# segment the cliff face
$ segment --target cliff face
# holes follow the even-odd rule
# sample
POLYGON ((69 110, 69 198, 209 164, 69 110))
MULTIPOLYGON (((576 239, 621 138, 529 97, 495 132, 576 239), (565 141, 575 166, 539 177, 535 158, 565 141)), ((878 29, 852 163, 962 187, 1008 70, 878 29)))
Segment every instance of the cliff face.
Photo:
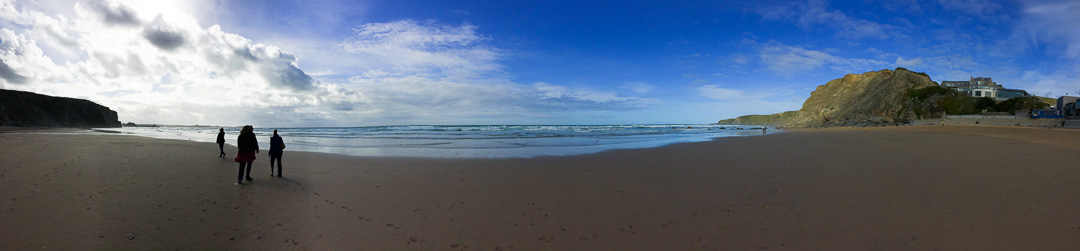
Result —
POLYGON ((36 126, 48 127, 111 128, 122 127, 115 111, 87 100, 48 96, 35 93, 0 89, 0 126, 19 126, 23 127, 36 126))
POLYGON ((849 74, 839 79, 832 80, 817 88, 805 102, 797 117, 791 121, 792 126, 811 127, 854 126, 865 126, 900 123, 906 123, 916 115, 904 108, 906 90, 936 85, 927 74, 912 72, 902 68, 894 70, 884 70, 859 74, 849 74))
POLYGON ((908 90, 937 85, 924 73, 915 73, 903 68, 898 68, 894 70, 884 70, 859 74, 849 74, 841 78, 830 81, 818 87, 804 103, 802 109, 770 115, 753 115, 743 116, 735 119, 721 120, 718 124, 780 125, 798 127, 866 126, 905 123, 917 117, 912 110, 905 108, 908 90))

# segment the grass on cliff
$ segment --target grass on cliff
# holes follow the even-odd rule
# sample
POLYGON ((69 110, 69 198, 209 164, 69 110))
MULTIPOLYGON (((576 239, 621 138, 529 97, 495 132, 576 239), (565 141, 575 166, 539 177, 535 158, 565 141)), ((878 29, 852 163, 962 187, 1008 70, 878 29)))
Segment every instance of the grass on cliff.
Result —
POLYGON ((780 113, 767 115, 747 115, 738 117, 734 119, 727 119, 719 121, 718 124, 728 124, 751 125, 785 125, 790 124, 793 119, 798 115, 798 111, 788 111, 780 113))
POLYGON ((1015 98, 1012 98, 1001 102, 994 105, 993 110, 1001 112, 1006 112, 1015 113, 1016 110, 1029 110, 1033 108, 1036 109, 1048 109, 1050 106, 1040 99, 1038 100, 1034 98, 1030 97, 1019 97, 1015 98))
POLYGON ((935 118, 945 114, 954 115, 969 115, 987 112, 1000 112, 1015 113, 1016 110, 1045 109, 1049 107, 1043 100, 1030 97, 1018 97, 999 102, 987 97, 974 98, 968 96, 949 88, 938 86, 929 86, 924 88, 914 89, 909 89, 906 95, 909 100, 906 105, 906 109, 911 109, 916 115, 922 118, 935 118))

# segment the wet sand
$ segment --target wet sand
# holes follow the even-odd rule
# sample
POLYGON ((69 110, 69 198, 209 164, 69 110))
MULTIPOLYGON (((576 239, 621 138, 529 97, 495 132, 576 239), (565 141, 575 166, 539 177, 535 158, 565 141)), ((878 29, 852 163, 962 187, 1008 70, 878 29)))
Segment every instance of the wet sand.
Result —
POLYGON ((618 150, 589 155, 516 159, 366 158, 286 151, 284 178, 271 178, 265 149, 253 167, 255 181, 236 187, 235 147, 227 147, 228 158, 220 159, 216 144, 115 135, 34 134, 22 129, 0 134, 0 250, 78 249, 415 250, 595 250, 902 249, 1027 250, 1080 248, 1080 130, 979 126, 916 126, 881 128, 799 129, 764 136, 727 138, 648 149, 618 150))

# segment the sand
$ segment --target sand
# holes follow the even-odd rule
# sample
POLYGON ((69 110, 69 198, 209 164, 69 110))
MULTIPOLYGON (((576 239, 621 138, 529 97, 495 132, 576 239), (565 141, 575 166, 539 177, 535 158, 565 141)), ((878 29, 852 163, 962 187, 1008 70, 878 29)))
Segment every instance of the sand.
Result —
POLYGON ((263 151, 253 167, 255 180, 248 185, 236 186, 235 147, 227 147, 228 159, 220 159, 216 144, 116 135, 37 134, 23 129, 0 134, 0 250, 78 249, 403 250, 597 250, 902 249, 1027 250, 1080 249, 1080 130, 978 126, 914 126, 883 128, 798 129, 764 136, 721 138, 710 142, 684 143, 657 148, 622 150, 575 156, 504 159, 366 158, 286 151, 284 178, 269 177, 269 159, 263 151))

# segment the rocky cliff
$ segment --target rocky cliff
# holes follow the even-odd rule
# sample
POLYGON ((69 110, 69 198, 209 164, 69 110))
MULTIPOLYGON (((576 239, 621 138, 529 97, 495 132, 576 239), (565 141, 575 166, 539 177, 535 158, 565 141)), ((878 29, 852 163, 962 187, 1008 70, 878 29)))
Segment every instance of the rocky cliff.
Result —
POLYGON ((87 100, 49 96, 28 92, 0 89, 0 126, 19 126, 23 127, 38 126, 44 127, 113 128, 120 127, 116 112, 108 108, 87 100))
POLYGON ((785 126, 797 116, 798 116, 798 111, 790 111, 786 112, 768 115, 748 115, 742 116, 732 119, 727 119, 719 121, 718 124, 725 125, 762 125, 785 126))
POLYGON ((907 90, 938 85, 924 73, 915 73, 903 68, 899 68, 895 70, 883 70, 858 74, 849 74, 841 78, 830 81, 818 87, 804 103, 797 116, 790 124, 794 126, 811 127, 850 126, 865 126, 900 123, 906 123, 916 115, 904 109, 907 90))
POLYGON ((765 119, 744 116, 733 120, 721 120, 720 124, 740 124, 735 122, 763 120, 762 124, 801 127, 865 126, 906 123, 917 116, 909 109, 905 109, 906 95, 908 90, 938 85, 924 73, 916 73, 903 68, 894 70, 883 70, 858 74, 849 74, 841 78, 830 81, 818 87, 804 103, 802 108, 794 116, 789 112, 767 115, 755 115, 759 116, 770 116, 765 119))

